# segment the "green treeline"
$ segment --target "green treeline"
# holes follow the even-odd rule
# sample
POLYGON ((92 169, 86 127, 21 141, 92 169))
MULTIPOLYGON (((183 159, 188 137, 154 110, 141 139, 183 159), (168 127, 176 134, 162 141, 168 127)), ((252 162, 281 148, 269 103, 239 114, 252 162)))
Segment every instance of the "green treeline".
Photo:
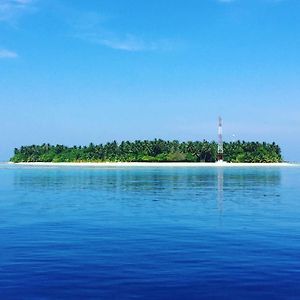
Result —
MULTIPOLYGON (((166 141, 159 139, 149 141, 147 140, 142 141, 138 140, 133 142, 125 141, 118 143, 115 141, 104 144, 95 145, 91 143, 89 146, 77 146, 69 147, 61 145, 54 146, 49 144, 25 146, 15 150, 14 155, 11 159, 12 162, 109 162, 215 162, 217 155, 217 142, 200 141, 192 142, 166 141)), ((228 162, 281 162, 282 159, 280 147, 274 143, 266 143, 238 141, 236 142, 224 143, 224 160, 228 162)))

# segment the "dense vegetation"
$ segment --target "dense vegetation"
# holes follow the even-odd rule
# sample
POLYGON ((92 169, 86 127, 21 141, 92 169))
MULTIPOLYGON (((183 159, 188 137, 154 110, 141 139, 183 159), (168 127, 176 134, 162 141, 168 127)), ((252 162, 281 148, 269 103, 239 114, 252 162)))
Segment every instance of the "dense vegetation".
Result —
MULTIPOLYGON (((27 146, 23 146, 19 149, 15 149, 14 155, 11 159, 12 162, 110 162, 215 162, 217 155, 217 144, 214 142, 203 141, 189 142, 167 141, 157 139, 150 141, 136 141, 132 142, 126 141, 119 143, 115 141, 109 143, 97 145, 91 144, 83 147, 79 146, 68 147, 61 145, 54 146, 49 144, 27 146)), ((280 147, 274 143, 244 142, 237 141, 237 142, 224 143, 224 160, 228 162, 281 162, 282 160, 280 147)))

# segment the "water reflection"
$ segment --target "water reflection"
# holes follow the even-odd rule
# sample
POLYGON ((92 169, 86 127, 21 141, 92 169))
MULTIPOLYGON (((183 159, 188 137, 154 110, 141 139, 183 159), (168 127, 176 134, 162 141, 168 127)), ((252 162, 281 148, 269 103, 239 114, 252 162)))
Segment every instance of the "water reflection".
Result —
POLYGON ((224 170, 221 168, 219 168, 218 171, 218 176, 217 174, 218 181, 218 185, 217 201, 218 209, 220 213, 221 216, 223 212, 223 202, 224 194, 223 196, 224 180, 224 170))
POLYGON ((0 229, 1 236, 2 270, 0 277, 0 288, 13 291, 23 289, 25 298, 31 299, 37 296, 55 298, 55 292, 67 298, 75 298, 82 294, 82 298, 117 299, 143 298, 146 294, 149 299, 168 298, 185 298, 192 291, 195 300, 199 296, 223 299, 225 290, 231 293, 224 295, 232 299, 247 299, 246 294, 250 292, 250 299, 287 299, 298 293, 299 255, 299 175, 282 169, 245 168, 231 169, 164 168, 106 169, 37 169, 13 170, 1 173, 2 191, 0 205, 2 219, 0 229), (48 291, 45 296, 40 291, 48 291))
POLYGON ((240 197, 247 196, 250 198, 261 193, 266 196, 277 194, 276 189, 281 185, 281 173, 280 169, 251 169, 243 168, 235 169, 209 168, 205 169, 189 168, 185 169, 181 168, 165 169, 167 168, 121 168, 119 169, 34 169, 15 172, 13 181, 16 188, 28 190, 33 190, 41 192, 52 191, 62 191, 82 192, 89 191, 109 194, 115 197, 127 195, 137 196, 141 198, 145 198, 150 197, 156 200, 167 199, 171 199, 195 201, 199 200, 204 201, 211 200, 214 194, 220 212, 223 211, 225 200, 238 201, 240 197), (239 197, 234 197, 238 194, 239 197))

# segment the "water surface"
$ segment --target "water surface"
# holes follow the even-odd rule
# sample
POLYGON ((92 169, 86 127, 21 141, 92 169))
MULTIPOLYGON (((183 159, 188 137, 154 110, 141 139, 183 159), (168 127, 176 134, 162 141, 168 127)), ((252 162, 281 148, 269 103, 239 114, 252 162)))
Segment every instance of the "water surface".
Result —
POLYGON ((0 165, 0 299, 300 299, 300 168, 112 168, 31 168, 0 165))

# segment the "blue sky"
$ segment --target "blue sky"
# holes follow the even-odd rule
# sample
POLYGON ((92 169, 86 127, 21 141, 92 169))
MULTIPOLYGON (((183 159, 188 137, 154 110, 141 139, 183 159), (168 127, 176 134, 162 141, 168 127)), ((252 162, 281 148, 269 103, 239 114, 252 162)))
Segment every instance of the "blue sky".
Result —
POLYGON ((216 139, 217 116, 221 114, 224 120, 224 138, 229 141, 234 139, 275 141, 281 145, 285 159, 300 161, 300 51, 300 0, 294 0, 144 0, 89 0, 0 0, 0 160, 7 160, 11 155, 14 147, 45 142, 73 145, 111 141, 158 138, 186 140, 216 139))

